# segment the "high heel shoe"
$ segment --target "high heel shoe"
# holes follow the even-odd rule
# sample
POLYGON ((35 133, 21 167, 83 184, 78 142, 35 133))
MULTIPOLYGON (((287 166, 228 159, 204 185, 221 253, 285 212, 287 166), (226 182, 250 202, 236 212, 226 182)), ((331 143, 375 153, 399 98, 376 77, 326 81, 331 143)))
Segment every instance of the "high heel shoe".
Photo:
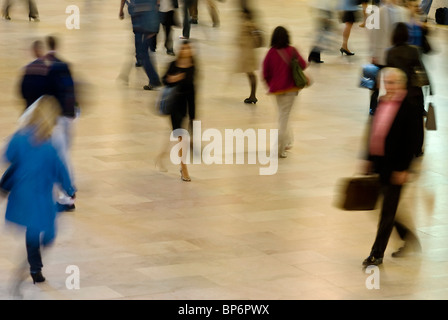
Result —
POLYGON ((350 56, 354 55, 354 53, 347 50, 343 48, 340 48, 341 55, 345 54, 344 53, 348 56, 350 56))
POLYGON ((249 104, 256 104, 258 100, 255 98, 246 98, 244 101, 244 103, 249 104))
POLYGON ((8 13, 3 13, 2 16, 3 16, 5 20, 11 20, 11 18, 8 13))
POLYGON ((31 273, 31 276, 33 280, 33 284, 38 283, 43 282, 45 281, 45 277, 42 274, 42 272, 38 272, 36 273, 31 273))
POLYGON ((183 175, 183 171, 184 170, 180 169, 181 176, 181 180, 187 182, 191 182, 191 178, 190 177, 186 177, 183 175))
POLYGON ((29 15, 29 21, 33 21, 32 20, 35 22, 39 22, 40 21, 39 17, 35 16, 33 16, 29 15))

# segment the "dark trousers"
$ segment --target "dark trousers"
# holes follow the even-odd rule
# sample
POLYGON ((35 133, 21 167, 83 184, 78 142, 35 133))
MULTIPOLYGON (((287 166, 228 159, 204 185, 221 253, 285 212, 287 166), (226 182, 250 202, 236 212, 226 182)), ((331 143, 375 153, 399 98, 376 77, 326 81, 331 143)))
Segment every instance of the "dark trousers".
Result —
POLYGON ((29 263, 30 267, 30 272, 35 273, 40 272, 43 266, 42 261, 41 252, 40 248, 50 245, 54 241, 55 235, 54 230, 51 230, 43 232, 30 228, 26 229, 26 239, 27 259, 29 263))
POLYGON ((400 237, 403 236, 402 239, 406 236, 407 230, 403 225, 395 221, 395 217, 399 202, 402 189, 402 185, 394 185, 390 184, 383 184, 382 189, 383 200, 379 224, 375 241, 372 248, 371 253, 375 258, 383 258, 389 239, 394 227, 398 228, 400 237))
POLYGON ((188 38, 190 37, 190 31, 191 27, 190 22, 190 9, 193 3, 193 0, 184 0, 183 15, 183 32, 182 30, 183 37, 188 38))
POLYGON ((156 34, 151 34, 140 32, 134 32, 135 36, 136 49, 137 53, 136 54, 137 60, 142 64, 145 71, 149 79, 149 83, 154 86, 158 86, 162 84, 161 83, 159 76, 155 67, 151 60, 149 54, 149 50, 155 51, 155 39, 156 34))
POLYGON ((167 51, 173 51, 173 41, 171 31, 172 33, 172 28, 175 24, 174 17, 175 11, 170 11, 166 12, 162 12, 160 13, 161 19, 161 23, 164 30, 165 36, 165 42, 164 44, 167 51))

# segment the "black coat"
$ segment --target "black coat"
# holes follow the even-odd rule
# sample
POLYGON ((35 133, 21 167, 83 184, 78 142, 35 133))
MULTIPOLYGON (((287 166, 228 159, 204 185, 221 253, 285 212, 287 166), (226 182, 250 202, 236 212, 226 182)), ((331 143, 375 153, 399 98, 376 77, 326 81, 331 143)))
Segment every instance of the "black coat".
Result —
POLYGON ((403 171, 408 170, 414 158, 416 149, 418 144, 418 133, 416 129, 419 121, 421 121, 421 114, 409 95, 407 95, 401 104, 385 140, 385 150, 384 156, 381 157, 369 155, 369 159, 373 161, 375 166, 375 172, 379 173, 383 181, 385 182, 389 181, 392 171, 403 171))

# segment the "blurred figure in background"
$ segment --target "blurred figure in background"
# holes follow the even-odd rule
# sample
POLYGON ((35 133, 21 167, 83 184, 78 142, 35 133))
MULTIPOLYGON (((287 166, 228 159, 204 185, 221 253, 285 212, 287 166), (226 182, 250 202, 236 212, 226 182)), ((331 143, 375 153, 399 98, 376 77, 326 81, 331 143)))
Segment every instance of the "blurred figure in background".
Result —
MULTIPOLYGON (((29 21, 33 20, 37 22, 41 20, 39 20, 39 15, 35 0, 27 0, 28 4, 29 14, 29 21)), ((9 14, 10 8, 12 4, 12 0, 5 0, 5 2, 3 8, 2 16, 7 20, 11 20, 11 18, 9 14)))
POLYGON ((333 20, 334 13, 338 6, 339 0, 310 0, 309 5, 312 10, 312 14, 314 15, 315 31, 315 36, 312 47, 308 57, 308 62, 321 63, 325 62, 321 60, 321 55, 322 51, 329 49, 331 50, 333 39, 335 36, 335 26, 333 20))
MULTIPOLYGON (((216 3, 214 1, 216 0, 206 0, 207 7, 211 18, 213 27, 219 27, 220 25, 220 20, 216 3)), ((192 24, 198 24, 198 4, 199 0, 193 0, 190 9, 190 13, 191 17, 190 22, 192 24)), ((219 1, 223 2, 223 0, 219 1)))
MULTIPOLYGON (((371 59, 372 63, 381 69, 386 66, 386 50, 392 46, 392 36, 395 25, 400 22, 408 23, 410 18, 406 8, 399 5, 398 6, 399 0, 389 0, 381 6, 379 10, 379 18, 381 23, 381 27, 368 30, 369 34, 369 39, 371 59)), ((373 115, 376 109, 378 102, 380 86, 380 79, 377 79, 377 83, 375 88, 372 92, 370 103, 370 114, 373 115)))
MULTIPOLYGON (((168 86, 176 86, 176 102, 172 111, 171 112, 171 123, 174 136, 178 138, 179 142, 183 140, 180 134, 178 129, 184 129, 184 124, 187 114, 189 119, 188 126, 191 132, 193 119, 194 121, 196 117, 196 95, 195 80, 197 71, 194 56, 193 49, 189 41, 185 40, 181 45, 176 60, 170 63, 165 75, 163 77, 163 83, 168 86)), ((186 163, 182 160, 180 166, 181 179, 187 182, 191 181, 186 163)), ((166 152, 164 152, 158 156, 156 164, 161 164, 166 152)), ((182 154, 178 155, 183 159, 182 154)))
POLYGON ((345 54, 350 56, 355 54, 348 49, 348 42, 351 32, 353 25, 357 20, 357 16, 359 8, 357 0, 342 0, 341 6, 342 14, 342 18, 341 16, 342 21, 345 25, 343 32, 343 39, 340 51, 342 55, 345 54))
POLYGON ((425 112, 425 105, 422 87, 412 81, 416 69, 427 72, 421 59, 419 50, 414 46, 409 44, 408 26, 404 23, 398 23, 395 28, 393 34, 393 46, 387 51, 386 64, 388 67, 399 68, 406 74, 407 80, 406 87, 413 106, 417 109, 421 116, 420 120, 417 124, 416 130, 417 148, 414 153, 416 157, 424 155, 423 154, 424 130, 423 119, 425 112))
POLYGON ((280 158, 287 158, 286 151, 292 148, 293 138, 293 133, 289 126, 289 118, 295 100, 300 89, 296 87, 289 62, 293 57, 297 57, 300 65, 303 70, 307 69, 307 64, 297 50, 297 49, 290 45, 290 39, 288 31, 283 26, 277 26, 272 33, 270 48, 263 62, 263 77, 269 89, 269 93, 275 96, 278 108, 278 133, 279 137, 278 148, 278 154, 280 158))
POLYGON ((433 0, 422 0, 420 6, 421 11, 427 16, 428 16, 432 5, 433 0))
MULTIPOLYGON (((71 180, 66 164, 60 157, 58 152, 52 143, 52 132, 57 122, 61 110, 56 99, 50 96, 44 96, 39 100, 38 105, 27 119, 22 127, 13 135, 8 144, 4 156, 6 160, 10 165, 11 171, 9 179, 9 192, 6 213, 5 217, 6 221, 25 228, 26 234, 26 242, 27 258, 33 283, 46 281, 41 271, 43 266, 41 252, 41 247, 47 247, 54 242, 56 235, 56 219, 57 211, 53 196, 53 189, 56 184, 60 185, 67 194, 74 198, 76 190, 71 180)), ((17 285, 19 288, 25 270, 19 270, 19 277, 17 285)))
MULTIPOLYGON (((73 167, 72 167, 69 154, 73 139, 74 123, 76 116, 76 101, 75 86, 70 69, 70 66, 59 57, 57 53, 58 45, 58 40, 53 36, 47 36, 46 41, 49 50, 44 59, 49 67, 48 76, 48 94, 56 97, 61 109, 61 113, 53 133, 54 142, 63 159, 68 167, 73 179, 73 167)), ((61 192, 58 202, 60 203, 62 211, 69 211, 75 209, 74 200, 70 197, 61 192)))
MULTIPOLYGON (((149 53, 149 49, 154 52, 155 50, 156 36, 159 31, 160 25, 159 9, 158 0, 131 0, 128 4, 128 11, 131 17, 133 31, 135 37, 136 59, 136 66, 143 66, 144 69, 149 81, 149 83, 142 88, 145 90, 153 90, 161 85, 160 79, 154 63, 156 61, 152 61, 149 53)), ((124 19, 124 6, 127 0, 121 0, 119 14, 119 19, 124 19)))
POLYGON ((20 88, 22 97, 26 100, 26 109, 32 104, 39 98, 47 92, 48 88, 48 73, 49 69, 47 64, 45 63, 44 54, 44 44, 41 40, 37 40, 32 43, 31 50, 33 57, 36 59, 24 67, 24 74, 21 81, 20 88))
POLYGON ((160 13, 160 21, 163 27, 165 35, 165 40, 164 44, 167 54, 173 56, 175 55, 173 47, 172 30, 173 26, 177 25, 176 16, 176 11, 178 7, 178 0, 160 0, 160 5, 159 9, 160 13))
POLYGON ((253 38, 254 37, 253 32, 256 32, 258 28, 254 20, 253 13, 248 7, 242 7, 240 13, 241 16, 240 21, 240 25, 237 29, 238 33, 236 42, 237 48, 236 72, 239 73, 245 73, 248 77, 250 85, 250 96, 244 100, 244 103, 249 104, 254 104, 258 101, 256 97, 257 79, 255 72, 259 67, 255 49, 256 45, 253 38))
POLYGON ((179 39, 183 39, 185 40, 190 38, 191 25, 190 18, 191 14, 191 10, 193 3, 194 0, 184 0, 183 7, 183 23, 182 34, 179 39))
MULTIPOLYGON (((368 151, 368 162, 365 172, 370 173, 374 172, 379 174, 383 199, 377 233, 376 237, 369 256, 363 262, 364 266, 382 264, 386 248, 394 226, 396 228, 401 239, 406 241, 405 247, 411 248, 418 250, 420 246, 416 235, 407 227, 396 219, 396 214, 403 186, 407 181, 410 167, 414 158, 417 142, 417 126, 422 116, 413 105, 412 98, 408 96, 406 74, 398 68, 382 68, 386 93, 381 99, 373 118, 370 131, 368 151)), ((393 254, 399 256, 402 252, 393 254)))

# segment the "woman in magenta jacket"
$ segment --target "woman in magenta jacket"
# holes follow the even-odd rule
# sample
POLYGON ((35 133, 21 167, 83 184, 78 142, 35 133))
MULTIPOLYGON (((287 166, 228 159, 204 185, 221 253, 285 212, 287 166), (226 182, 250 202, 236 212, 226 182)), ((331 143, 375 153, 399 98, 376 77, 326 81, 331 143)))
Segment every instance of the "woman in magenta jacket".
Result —
POLYGON ((275 95, 278 108, 279 135, 278 150, 279 157, 286 158, 286 151, 292 147, 293 140, 293 136, 289 126, 289 116, 296 97, 301 89, 296 87, 289 62, 293 57, 297 57, 300 65, 303 70, 307 67, 307 63, 299 53, 296 48, 290 45, 289 33, 284 27, 279 26, 274 29, 271 39, 270 48, 263 62, 263 77, 269 88, 269 93, 275 95))

